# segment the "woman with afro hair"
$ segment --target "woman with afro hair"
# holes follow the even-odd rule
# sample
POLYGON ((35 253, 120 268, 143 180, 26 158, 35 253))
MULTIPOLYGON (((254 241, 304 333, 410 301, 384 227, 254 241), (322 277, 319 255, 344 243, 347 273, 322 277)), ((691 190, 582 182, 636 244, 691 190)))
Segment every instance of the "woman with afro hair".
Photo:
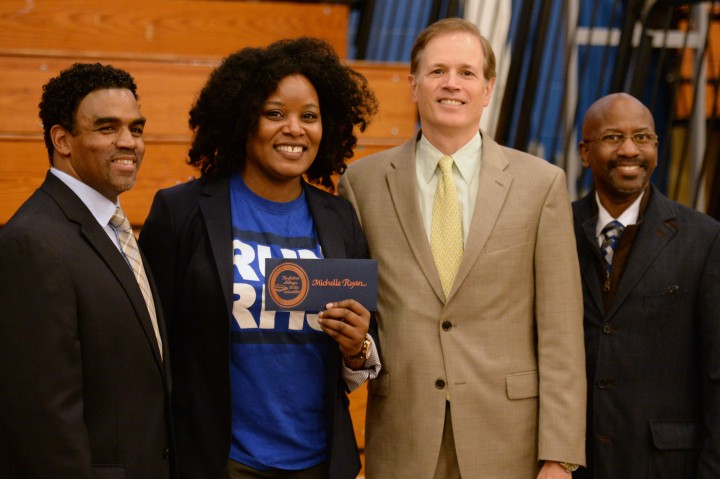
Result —
POLYGON ((330 46, 320 39, 282 40, 264 48, 247 48, 227 56, 211 75, 190 112, 189 123, 194 135, 188 162, 200 170, 201 178, 158 192, 139 239, 157 283, 167 323, 173 374, 173 423, 181 478, 232 478, 355 479, 361 467, 348 408, 348 392, 377 375, 380 367, 374 337, 376 327, 367 308, 353 300, 339 298, 323 311, 267 311, 264 305, 265 258, 367 258, 367 245, 351 204, 309 183, 333 190, 333 175, 342 173, 357 141, 354 130, 364 131, 378 104, 363 75, 342 64, 330 46))

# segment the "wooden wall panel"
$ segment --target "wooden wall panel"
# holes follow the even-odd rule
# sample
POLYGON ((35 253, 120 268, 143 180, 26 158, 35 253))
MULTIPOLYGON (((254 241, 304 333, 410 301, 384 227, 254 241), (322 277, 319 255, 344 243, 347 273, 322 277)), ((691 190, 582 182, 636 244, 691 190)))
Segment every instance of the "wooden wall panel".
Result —
MULTIPOLYGON (((187 125, 188 112, 197 94, 204 84, 214 64, 187 62, 151 62, 115 59, 103 62, 126 70, 132 74, 138 86, 142 114, 149 118, 145 134, 151 137, 167 137, 189 139, 191 134, 187 125)), ((0 132, 37 135, 42 133, 42 127, 38 115, 38 105, 42 92, 42 85, 74 62, 88 60, 79 56, 74 58, 39 56, 16 57, 12 56, 0 56, 0 86, 3 94, 0 98, 0 132)))
POLYGON ((27 141, 14 139, 8 140, 0 137, 0 225, 4 224, 17 209, 33 192, 41 183, 49 166, 49 162, 47 152, 42 141, 35 140, 27 141))
MULTIPOLYGON (((180 143, 160 143, 146 142, 146 153, 134 188, 120 196, 120 201, 131 223, 136 226, 141 225, 148 213, 153 197, 158 189, 165 188, 187 180, 196 174, 194 170, 184 162, 188 145, 180 143)), ((0 225, 5 223, 17 209, 33 192, 42 182, 49 167, 49 162, 43 140, 33 139, 29 140, 5 139, 0 136, 0 225)))
MULTIPOLYGON (((189 139, 191 134, 187 126, 188 112, 197 95, 217 62, 183 61, 159 61, 149 62, 136 60, 114 59, 106 62, 118 67, 125 69, 133 75, 137 83, 142 113, 148 118, 145 134, 152 138, 156 136, 189 139)), ((68 58, 64 57, 34 56, 17 57, 0 55, 0 90, 3 94, 0 98, 0 132, 22 135, 43 133, 37 113, 37 105, 40 99, 43 84, 75 61, 88 61, 81 57, 68 58)), ((394 143, 409 138, 415 130, 415 109, 406 80, 408 66, 403 64, 382 64, 363 62, 349 62, 351 66, 365 75, 379 100, 380 110, 365 133, 361 135, 361 142, 387 142, 394 143)))
MULTIPOLYGON (((720 76, 720 30, 720 21, 716 20, 720 17, 720 6, 713 6, 710 16, 710 22, 708 26, 708 47, 705 53, 706 61, 706 68, 705 73, 707 82, 704 93, 705 97, 704 107, 706 118, 717 117, 720 113, 720 96, 716 87, 717 81, 720 76)), ((697 50, 692 48, 688 48, 681 51, 681 65, 680 74, 682 82, 677 92, 676 108, 675 113, 677 119, 686 119, 690 117, 692 104, 694 97, 694 89, 693 80, 697 63, 695 57, 697 50)), ((678 25, 678 30, 685 31, 688 27, 687 20, 681 20, 678 25)))
MULTIPOLYGON (((140 227, 146 218, 155 194, 159 189, 169 187, 197 176, 197 171, 186 163, 189 142, 166 142, 148 139, 146 143, 146 151, 135 187, 120 196, 120 201, 129 219, 134 226, 140 227)), ((0 133, 0 225, 4 225, 12 215, 42 182, 49 167, 47 152, 41 137, 20 138, 16 137, 4 137, 0 133)), ((390 145, 360 145, 356 151, 356 156, 353 160, 384 150, 390 145)))
POLYGON ((417 128, 416 109, 411 97, 409 84, 407 78, 409 74, 409 65, 398 63, 394 64, 362 62, 349 62, 350 66, 365 75, 379 100, 379 113, 363 136, 364 144, 377 139, 385 143, 394 143, 403 142, 411 137, 417 128))
MULTIPOLYGON (((210 73, 226 54, 244 46, 260 44, 300 34, 326 37, 332 29, 332 42, 340 53, 344 51, 348 7, 287 3, 227 2, 208 0, 155 0, 146 4, 118 0, 111 7, 95 0, 37 1, 3 0, 0 4, 0 121, 0 175, 0 226, 4 223, 41 182, 48 167, 37 106, 40 99, 43 84, 75 61, 101 61, 127 70, 135 77, 140 97, 141 111, 149 119, 145 130, 146 156, 134 189, 122 195, 121 200, 132 223, 140 227, 146 216, 156 190, 185 180, 195 173, 184 161, 192 137, 187 124, 189 109, 210 73), (245 21, 263 26, 265 32, 231 29, 227 25, 245 21), (154 26, 154 35, 140 35, 136 25, 154 26), (207 29, 213 30, 212 40, 202 41, 207 29), (303 19, 301 31, 290 17, 303 19), (259 21, 273 15, 273 21, 259 21)), ((416 114, 407 83, 408 66, 404 64, 377 64, 351 61, 351 66, 365 75, 379 100, 379 112, 366 132, 359 135, 356 159, 399 144, 412 135, 416 127, 416 114)))
MULTIPOLYGON (((679 119, 688 119, 692 111, 692 106, 694 95, 694 85, 686 81, 680 85, 677 91, 676 108, 676 117, 679 119)), ((705 100, 704 104, 705 114, 708 119, 720 116, 720 91, 710 81, 705 87, 705 100)))
POLYGON ((367 383, 365 383, 349 395, 350 401, 350 411, 356 439, 359 449, 363 450, 365 446, 365 423, 367 399, 367 383))
MULTIPOLYGON (((131 72, 135 76, 140 96, 141 112, 149 119, 145 131, 146 155, 135 189, 122 195, 121 200, 132 223, 139 226, 144 220, 156 190, 186 179, 193 171, 184 163, 191 139, 191 132, 187 126, 188 110, 214 65, 205 63, 167 62, 148 62, 129 60, 120 60, 112 63, 131 72)), ((37 108, 43 83, 77 59, 47 57, 9 57, 0 55, 0 79, 0 90, 6 93, 0 97, 0 141, 2 145, 0 156, 2 177, 0 186, 0 225, 5 223, 12 213, 42 180, 48 165, 37 108)), ((399 144, 411 136, 415 130, 416 114, 404 76, 408 68, 404 65, 384 65, 360 63, 351 65, 366 75, 379 100, 380 111, 366 132, 359 136, 356 159, 399 144)))
POLYGON ((30 51, 49 53, 73 51, 89 56, 135 56, 143 54, 150 58, 176 57, 221 57, 241 47, 251 45, 265 45, 279 39, 301 36, 319 36, 329 41, 341 57, 346 57, 347 41, 348 7, 341 5, 306 4, 287 2, 241 2, 170 0, 137 1, 133 0, 115 0, 108 2, 93 0, 1 0, 0 5, 0 49, 21 54, 30 51))

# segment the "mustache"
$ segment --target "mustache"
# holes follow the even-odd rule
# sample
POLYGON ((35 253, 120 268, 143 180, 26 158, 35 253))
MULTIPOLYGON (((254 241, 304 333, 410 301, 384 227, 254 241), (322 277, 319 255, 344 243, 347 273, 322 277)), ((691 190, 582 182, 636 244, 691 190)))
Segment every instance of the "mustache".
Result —
POLYGON ((615 168, 619 166, 639 166, 645 169, 648 169, 649 165, 648 161, 639 159, 633 160, 628 160, 625 159, 621 160, 609 160, 607 163, 608 168, 615 168))
POLYGON ((119 157, 122 157, 133 156, 137 161, 138 159, 137 151, 135 149, 123 148, 117 148, 115 152, 112 156, 112 159, 115 159, 119 157))

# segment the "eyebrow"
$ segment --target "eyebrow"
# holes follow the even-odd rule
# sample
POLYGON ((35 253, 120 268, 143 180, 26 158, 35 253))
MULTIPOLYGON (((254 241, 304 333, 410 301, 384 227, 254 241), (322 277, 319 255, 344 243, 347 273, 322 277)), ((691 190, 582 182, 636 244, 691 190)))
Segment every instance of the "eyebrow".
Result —
MULTIPOLYGON (((602 132, 603 134, 612 132, 623 133, 623 131, 621 128, 609 127, 610 128, 605 128, 602 132)), ((652 128, 648 126, 644 126, 631 130, 634 134, 635 133, 646 131, 653 131, 653 128, 652 128)))
MULTIPOLYGON (((430 69, 439 68, 437 67, 446 68, 451 68, 448 64, 440 62, 434 64, 428 65, 428 68, 430 69)), ((467 69, 472 70, 480 67, 478 67, 471 64, 464 63, 454 68, 463 69, 467 69)))
MULTIPOLYGON (((285 106, 285 103, 278 101, 267 101, 264 103, 264 107, 271 106, 285 106)), ((303 108, 307 108, 314 107, 319 109, 320 107, 318 104, 314 103, 309 103, 302 105, 303 108)))
MULTIPOLYGON (((111 123, 122 123, 122 120, 116 117, 99 117, 94 120, 93 124, 96 126, 99 125, 111 123)), ((146 122, 146 117, 140 117, 130 122, 130 124, 134 126, 141 125, 145 126, 146 122)))

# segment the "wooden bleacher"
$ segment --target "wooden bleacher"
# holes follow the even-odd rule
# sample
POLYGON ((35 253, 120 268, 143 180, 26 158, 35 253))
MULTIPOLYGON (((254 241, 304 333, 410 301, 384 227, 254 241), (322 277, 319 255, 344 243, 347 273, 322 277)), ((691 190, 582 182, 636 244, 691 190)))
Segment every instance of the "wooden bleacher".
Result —
MULTIPOLYGON (((276 2, 261 3, 206 0, 156 0, 144 3, 119 0, 110 4, 88 0, 35 0, 32 4, 19 0, 3 0, 0 7, 0 112, 0 226, 4 223, 42 181, 49 165, 37 111, 42 84, 75 61, 98 61, 126 69, 136 78, 142 113, 149 119, 145 132, 146 153, 136 186, 120 198, 133 225, 140 227, 147 214, 156 190, 184 181, 197 173, 184 162, 191 137, 187 122, 189 108, 212 70, 224 56, 245 46, 265 45, 279 39, 305 35, 322 37, 331 43, 341 57, 346 52, 348 11, 346 6, 276 2)), ((406 64, 375 64, 352 61, 352 66, 367 77, 380 102, 380 110, 372 125, 359 138, 356 158, 397 145, 412 135, 417 123, 406 80, 408 69, 406 64)))
MULTIPOLYGON (((717 93, 718 76, 720 60, 720 22, 712 18, 720 18, 720 6, 713 5, 710 22, 708 26, 708 47, 705 53, 707 60, 705 92, 701 92, 705 97, 705 116, 709 119, 717 116, 720 111, 720 97, 717 93)), ((675 114, 677 119, 688 119, 692 113, 691 109, 693 102, 695 86, 693 82, 696 66, 695 49, 688 48, 681 51, 682 56, 680 74, 681 83, 678 89, 675 114)), ((678 28, 681 32, 687 30, 689 23, 685 20, 680 20, 678 28)))
MULTIPOLYGON (((95 0, 1 0, 0 5, 0 171, 0 226, 6 223, 12 214, 43 180, 49 165, 37 108, 44 83, 75 61, 111 63, 132 73, 137 83, 142 113, 149 119, 145 132, 146 152, 136 186, 121 196, 123 207, 134 226, 141 227, 156 191, 197 175, 185 162, 191 136, 187 123, 189 108, 211 71, 224 56, 243 47, 265 45, 279 39, 306 35, 322 37, 331 43, 342 58, 346 53, 348 10, 346 6, 276 2, 241 2, 210 0, 155 0, 148 2, 122 0, 106 3, 95 0)), ((400 144, 412 135, 416 126, 416 115, 407 84, 408 65, 350 62, 352 66, 367 77, 379 100, 380 110, 372 125, 359 139, 356 158, 400 144)), ((363 448, 366 389, 362 388, 351 395, 351 411, 359 445, 363 448)))

